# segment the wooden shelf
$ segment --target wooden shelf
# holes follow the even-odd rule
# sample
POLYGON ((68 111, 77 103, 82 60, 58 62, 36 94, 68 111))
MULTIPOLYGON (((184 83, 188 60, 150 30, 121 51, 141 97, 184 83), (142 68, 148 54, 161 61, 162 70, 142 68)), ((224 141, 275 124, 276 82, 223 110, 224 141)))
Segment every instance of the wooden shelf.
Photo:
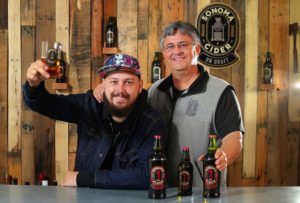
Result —
POLYGON ((260 84, 259 88, 261 89, 259 90, 273 91, 275 89, 275 85, 273 84, 260 84))
POLYGON ((54 90, 67 90, 69 86, 68 83, 58 83, 54 82, 52 87, 53 87, 54 90))
POLYGON ((115 54, 119 52, 118 48, 116 47, 103 47, 103 54, 115 54))

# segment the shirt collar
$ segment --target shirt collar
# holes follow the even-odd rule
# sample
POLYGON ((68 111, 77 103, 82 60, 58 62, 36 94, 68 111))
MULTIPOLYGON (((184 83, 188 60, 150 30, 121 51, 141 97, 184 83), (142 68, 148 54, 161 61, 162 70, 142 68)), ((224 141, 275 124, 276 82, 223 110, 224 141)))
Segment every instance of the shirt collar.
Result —
MULTIPOLYGON (((187 90, 182 96, 185 96, 198 93, 204 91, 209 78, 209 74, 208 73, 204 68, 203 66, 199 65, 197 67, 200 73, 196 80, 195 80, 187 90)), ((158 89, 164 92, 168 93, 173 84, 173 78, 172 74, 166 78, 158 87, 158 89)))

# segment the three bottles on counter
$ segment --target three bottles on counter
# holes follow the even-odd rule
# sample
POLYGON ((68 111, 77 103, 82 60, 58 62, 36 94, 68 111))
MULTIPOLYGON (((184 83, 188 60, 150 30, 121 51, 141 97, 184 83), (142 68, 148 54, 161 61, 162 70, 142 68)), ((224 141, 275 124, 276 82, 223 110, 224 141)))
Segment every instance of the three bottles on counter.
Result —
POLYGON ((117 40, 118 42, 117 35, 118 37, 117 30, 117 22, 116 17, 110 16, 108 20, 108 23, 106 27, 105 34, 105 41, 106 47, 117 47, 117 40))
POLYGON ((266 56, 266 60, 263 67, 263 83, 266 84, 272 84, 273 82, 273 64, 271 60, 271 53, 269 52, 267 52, 266 56))
POLYGON ((208 198, 216 198, 220 197, 220 187, 221 173, 216 167, 215 162, 216 160, 215 155, 216 149, 217 151, 216 136, 214 135, 209 135, 209 144, 208 151, 204 158, 203 163, 203 197, 208 198))
POLYGON ((160 54, 161 56, 160 52, 155 52, 154 60, 153 60, 151 68, 151 82, 153 83, 162 78, 162 66, 161 59, 160 54))
POLYGON ((161 136, 157 135, 153 137, 155 138, 155 141, 153 151, 149 159, 149 168, 150 182, 149 186, 148 197, 152 199, 161 199, 166 197, 166 186, 167 182, 166 175, 167 174, 166 169, 166 158, 163 152, 162 147, 161 140, 161 136))
POLYGON ((191 195, 192 193, 193 175, 193 166, 191 162, 190 161, 189 149, 188 147, 184 147, 183 150, 182 158, 178 168, 179 173, 178 182, 178 195, 182 196, 191 195))

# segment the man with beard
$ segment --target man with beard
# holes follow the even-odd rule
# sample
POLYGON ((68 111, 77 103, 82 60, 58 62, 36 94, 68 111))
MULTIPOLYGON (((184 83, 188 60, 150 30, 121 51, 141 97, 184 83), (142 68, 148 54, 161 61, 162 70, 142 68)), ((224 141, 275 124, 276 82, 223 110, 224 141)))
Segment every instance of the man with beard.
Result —
POLYGON ((48 67, 39 60, 31 64, 27 71, 27 80, 23 87, 24 100, 29 107, 33 110, 54 119, 60 120, 77 124, 78 141, 74 171, 67 172, 62 186, 75 186, 120 189, 147 189, 149 180, 148 161, 149 156, 152 152, 154 141, 154 135, 164 135, 165 126, 162 118, 159 113, 152 109, 147 103, 147 92, 141 88, 143 83, 140 77, 140 68, 137 59, 131 56, 123 54, 116 54, 108 58, 103 67, 99 69, 100 76, 103 77, 104 103, 98 103, 90 89, 86 94, 61 95, 51 94, 44 88, 44 80, 48 79, 50 76, 47 72, 48 67))

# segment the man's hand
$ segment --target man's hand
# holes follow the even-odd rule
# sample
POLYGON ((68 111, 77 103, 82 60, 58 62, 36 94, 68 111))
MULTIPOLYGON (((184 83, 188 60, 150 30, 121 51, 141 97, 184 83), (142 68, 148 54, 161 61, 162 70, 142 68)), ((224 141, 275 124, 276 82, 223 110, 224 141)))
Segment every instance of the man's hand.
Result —
POLYGON ((99 103, 103 102, 104 87, 103 89, 104 84, 98 84, 93 91, 93 94, 96 99, 99 103))
MULTIPOLYGON (((220 148, 218 148, 215 154, 216 162, 215 160, 216 167, 218 170, 223 171, 227 166, 227 157, 224 151, 220 148)), ((205 155, 200 155, 198 159, 198 160, 203 161, 205 155)))
POLYGON ((68 171, 65 176, 64 179, 63 183, 60 185, 65 186, 72 186, 76 187, 77 185, 76 179, 79 172, 75 171, 68 171))
POLYGON ((38 60, 32 63, 31 64, 27 71, 26 77, 28 82, 31 87, 36 87, 43 81, 50 78, 50 76, 48 72, 46 71, 48 68, 48 66, 44 64, 41 60, 38 60))

